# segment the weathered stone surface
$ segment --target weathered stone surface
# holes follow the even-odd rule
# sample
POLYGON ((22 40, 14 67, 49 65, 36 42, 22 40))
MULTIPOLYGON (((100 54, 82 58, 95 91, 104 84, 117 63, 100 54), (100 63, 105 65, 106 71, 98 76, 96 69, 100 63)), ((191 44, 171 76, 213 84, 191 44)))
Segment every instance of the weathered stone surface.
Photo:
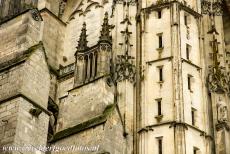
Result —
MULTIPOLYGON (((99 146, 98 151, 90 152, 79 150, 74 152, 68 151, 60 151, 60 153, 130 154, 163 153, 188 154, 192 153, 203 154, 229 154, 230 150, 229 129, 230 89, 228 76, 223 80, 221 75, 217 75, 217 79, 208 80, 213 86, 224 83, 213 81, 223 81, 227 88, 223 91, 216 93, 207 88, 207 78, 210 74, 210 68, 214 68, 211 73, 218 73, 221 68, 227 75, 230 67, 229 36, 229 16, 226 7, 221 17, 221 8, 215 0, 211 8, 210 0, 180 0, 176 1, 158 0, 135 1, 111 0, 38 0, 38 11, 31 10, 18 14, 21 10, 19 3, 24 2, 31 4, 31 0, 7 0, 0 0, 0 19, 6 16, 13 17, 0 23, 0 145, 17 145, 30 144, 35 147, 39 145, 66 146, 99 146), (83 64, 76 50, 81 44, 88 49, 103 50, 94 61, 87 60, 92 55, 92 50, 83 50, 88 57, 83 64), (129 78, 129 73, 135 69, 136 74, 132 83, 127 80, 116 80, 119 73, 129 78), (86 35, 79 40, 83 22, 85 22, 86 35), (57 17, 60 13, 59 6, 65 2, 66 6, 61 9, 61 20, 57 17), (123 63, 118 60, 117 55, 125 57, 123 63), (91 76, 94 71, 98 72, 99 76, 91 76), (47 112, 48 99, 51 104, 47 112), (105 24, 111 29, 105 31, 105 24), (52 140, 47 141, 47 133, 52 140), (105 46, 105 42, 109 44, 109 49, 105 46), (82 82, 76 84, 79 80, 79 75, 82 82), (3 8, 2 2, 6 4, 3 8)), ((37 152, 27 152, 29 153, 45 153, 37 148, 37 152)), ((21 150, 12 153, 27 153, 21 150)))

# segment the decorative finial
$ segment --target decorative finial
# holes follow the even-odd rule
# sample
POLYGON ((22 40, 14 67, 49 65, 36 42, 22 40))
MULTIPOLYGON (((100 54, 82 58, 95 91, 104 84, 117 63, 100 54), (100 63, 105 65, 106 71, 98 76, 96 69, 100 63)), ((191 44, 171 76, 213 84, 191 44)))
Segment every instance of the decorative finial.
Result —
POLYGON ((79 52, 83 52, 88 48, 87 44, 88 40, 87 42, 86 28, 86 24, 84 21, 83 26, 83 27, 81 31, 80 38, 78 42, 77 52, 78 51, 79 52))
POLYGON ((108 12, 105 13, 104 21, 102 26, 101 35, 99 41, 105 41, 112 42, 112 39, 110 35, 110 30, 112 27, 113 26, 109 25, 108 18, 108 12))

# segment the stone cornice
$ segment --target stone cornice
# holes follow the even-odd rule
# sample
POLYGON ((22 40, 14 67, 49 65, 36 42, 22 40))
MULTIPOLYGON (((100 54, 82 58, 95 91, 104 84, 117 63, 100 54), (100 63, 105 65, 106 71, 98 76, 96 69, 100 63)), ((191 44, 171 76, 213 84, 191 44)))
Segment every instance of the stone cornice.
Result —
MULTIPOLYGON (((32 46, 26 50, 22 51, 23 52, 15 53, 14 57, 13 55, 13 58, 10 59, 5 61, 5 58, 8 58, 6 57, 4 57, 4 61, 2 63, 0 58, 0 72, 7 70, 18 65, 19 64, 20 64, 26 61, 27 58, 35 51, 37 50, 35 49, 43 48, 43 44, 44 43, 40 42, 39 43, 33 46, 32 46)), ((46 57, 46 54, 45 55, 46 57)))
POLYGON ((148 125, 140 129, 139 129, 138 133, 147 132, 151 130, 152 131, 154 131, 154 128, 157 127, 163 126, 165 125, 169 125, 169 128, 176 127, 177 125, 181 125, 182 126, 187 130, 189 128, 190 128, 199 132, 201 137, 202 136, 203 136, 207 138, 211 138, 212 140, 212 136, 208 135, 209 134, 195 126, 189 124, 184 122, 168 121, 166 122, 164 122, 151 125, 148 125))
POLYGON ((190 65, 196 68, 198 69, 196 70, 201 70, 202 68, 197 65, 186 59, 182 58, 182 63, 185 62, 190 65))
POLYGON ((169 56, 171 57, 166 57, 154 60, 145 62, 150 65, 153 63, 166 60, 170 60, 169 61, 173 59, 173 56, 169 56))
POLYGON ((0 99, 0 104, 2 104, 8 101, 21 97, 26 100, 30 103, 35 107, 40 109, 45 113, 50 116, 51 115, 53 114, 45 108, 43 106, 39 105, 40 104, 34 101, 30 98, 23 94, 19 92, 16 92, 18 93, 13 96, 8 97, 1 100, 0 99))
POLYGON ((150 6, 142 9, 143 12, 144 10, 144 12, 149 14, 150 12, 160 10, 165 8, 169 8, 171 4, 172 5, 174 3, 178 3, 180 9, 181 9, 189 13, 195 17, 197 18, 202 17, 202 15, 191 8, 185 5, 184 4, 177 1, 169 1, 171 2, 165 1, 167 2, 164 2, 160 4, 153 4, 150 6))
POLYGON ((43 12, 47 13, 53 17, 60 23, 65 26, 68 25, 64 22, 53 13, 48 9, 46 8, 44 8, 40 10, 40 13, 44 13, 43 12))

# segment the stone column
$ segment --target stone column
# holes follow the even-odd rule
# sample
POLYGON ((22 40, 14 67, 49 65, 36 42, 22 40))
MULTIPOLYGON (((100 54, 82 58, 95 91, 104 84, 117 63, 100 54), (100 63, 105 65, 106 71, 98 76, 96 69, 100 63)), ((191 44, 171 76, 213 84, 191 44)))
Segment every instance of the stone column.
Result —
POLYGON ((90 80, 90 66, 91 68, 90 63, 90 57, 91 56, 87 55, 88 59, 87 63, 87 67, 86 70, 87 68, 86 72, 87 70, 86 75, 87 73, 86 78, 86 82, 90 80))
POLYGON ((76 65, 75 63, 76 66, 75 71, 76 69, 75 74, 75 86, 81 85, 83 83, 84 79, 84 66, 85 68, 84 63, 84 59, 82 55, 80 58, 79 56, 77 60, 76 61, 76 65))
POLYGON ((95 65, 96 67, 95 62, 95 53, 93 53, 92 58, 92 72, 91 79, 94 79, 95 77, 95 65))
POLYGON ((181 46, 180 41, 180 12, 179 8, 178 3, 173 3, 171 6, 170 10, 171 18, 171 27, 172 25, 171 32, 172 38, 171 43, 172 47, 173 63, 173 70, 174 100, 175 107, 174 114, 174 118, 176 122, 174 126, 174 131, 175 139, 174 137, 175 154, 184 154, 186 153, 185 144, 185 127, 182 123, 184 122, 184 107, 183 103, 182 74, 181 50, 180 47, 181 46))

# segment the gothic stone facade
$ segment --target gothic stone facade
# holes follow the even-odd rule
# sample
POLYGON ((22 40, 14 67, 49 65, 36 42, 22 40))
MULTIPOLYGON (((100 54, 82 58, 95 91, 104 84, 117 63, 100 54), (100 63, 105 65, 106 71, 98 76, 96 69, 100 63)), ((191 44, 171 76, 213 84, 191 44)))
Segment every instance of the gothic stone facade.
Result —
POLYGON ((54 151, 46 152, 38 148, 34 151, 25 151, 21 148, 16 151, 3 150, 8 146, 31 146, 35 148, 41 146, 96 146, 96 150, 88 151, 58 151, 64 154, 72 153, 119 154, 230 154, 230 78, 229 74, 230 64, 230 31, 229 2, 218 0, 87 0, 0 0, 0 145, 0 153, 11 154, 28 153, 35 154, 55 153, 54 151))

